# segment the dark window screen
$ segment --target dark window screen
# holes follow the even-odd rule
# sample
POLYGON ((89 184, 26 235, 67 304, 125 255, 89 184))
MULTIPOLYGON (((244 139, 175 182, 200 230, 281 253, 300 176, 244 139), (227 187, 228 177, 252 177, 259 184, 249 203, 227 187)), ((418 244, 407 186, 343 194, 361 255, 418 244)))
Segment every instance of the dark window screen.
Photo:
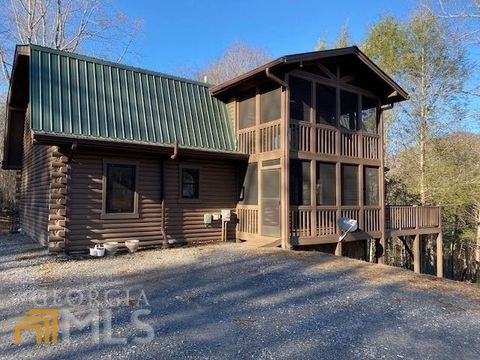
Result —
POLYGON ((260 100, 260 122, 263 123, 267 123, 267 122, 280 119, 281 115, 281 87, 274 88, 270 87, 262 87, 261 91, 260 100))
POLYGON ((249 163, 247 168, 243 182, 241 194, 240 199, 240 203, 246 205, 258 205, 258 163, 249 163))
POLYGON ((339 122, 341 126, 347 129, 353 130, 357 130, 358 112, 358 95, 356 94, 345 91, 341 91, 340 108, 341 108, 340 115, 340 120, 339 122))
POLYGON ((364 199, 365 205, 379 206, 379 173, 378 168, 370 167, 364 167, 364 199))
POLYGON ((316 84, 316 122, 336 126, 336 89, 332 87, 320 84, 316 84))
POLYGON ((290 167, 290 200, 292 205, 311 205, 311 200, 310 161, 291 160, 290 167))
POLYGON ((290 91, 290 118, 298 120, 310 121, 310 111, 312 104, 311 81, 302 79, 291 76, 289 79, 290 91))
POLYGON ((245 92, 239 99, 239 129, 242 129, 255 126, 256 124, 256 99, 255 95, 256 91, 254 87, 253 89, 245 92))
POLYGON ((354 165, 342 165, 341 173, 342 177, 342 205, 358 205, 359 201, 358 196, 358 166, 354 165))
POLYGON ((106 213, 134 213, 135 181, 136 165, 107 164, 106 184, 107 188, 106 193, 106 213))
POLYGON ((336 165, 332 163, 327 163, 317 162, 316 177, 316 189, 317 205, 336 205, 336 165))
POLYGON ((362 99, 362 129, 367 132, 372 133, 377 133, 377 113, 378 101, 375 99, 363 96, 362 99))

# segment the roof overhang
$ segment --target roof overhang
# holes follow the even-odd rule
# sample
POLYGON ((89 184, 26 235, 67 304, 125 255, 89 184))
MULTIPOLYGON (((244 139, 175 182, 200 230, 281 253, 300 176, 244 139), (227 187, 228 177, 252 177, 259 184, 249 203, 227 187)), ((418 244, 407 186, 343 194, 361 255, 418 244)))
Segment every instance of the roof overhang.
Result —
POLYGON ((29 98, 29 63, 30 47, 27 45, 17 45, 15 51, 9 88, 6 105, 6 112, 4 138, 4 144, 2 164, 2 168, 8 170, 17 170, 21 168, 21 162, 23 151, 23 145, 24 119, 28 104, 29 98))
POLYGON ((225 151, 210 149, 186 147, 177 145, 165 144, 149 143, 125 140, 117 140, 105 138, 96 138, 73 135, 69 136, 52 133, 45 133, 33 132, 33 142, 46 145, 55 145, 61 147, 70 147, 75 144, 76 149, 96 149, 104 151, 127 152, 138 152, 144 154, 171 156, 175 151, 176 146, 179 156, 185 156, 197 158, 210 158, 214 157, 218 159, 248 160, 249 155, 245 153, 230 151, 225 151))
POLYGON ((309 62, 320 61, 330 59, 340 59, 353 56, 356 60, 362 64, 368 69, 391 90, 383 103, 393 103, 407 100, 409 97, 408 93, 381 69, 366 55, 356 46, 320 51, 296 54, 284 56, 265 64, 250 71, 216 86, 209 88, 212 95, 220 98, 227 97, 229 92, 244 83, 255 79, 264 76, 266 69, 271 69, 269 71, 284 72, 309 62))

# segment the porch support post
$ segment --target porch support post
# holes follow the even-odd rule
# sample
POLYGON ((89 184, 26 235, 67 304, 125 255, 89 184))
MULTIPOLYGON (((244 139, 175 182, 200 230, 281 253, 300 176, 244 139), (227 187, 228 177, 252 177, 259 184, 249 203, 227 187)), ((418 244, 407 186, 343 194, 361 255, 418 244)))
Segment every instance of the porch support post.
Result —
MULTIPOLYGON (((380 238, 379 242, 383 250, 383 252, 380 257, 377 258, 377 263, 382 264, 386 263, 385 262, 386 250, 386 242, 385 229, 384 227, 382 234, 381 238, 380 238)), ((376 252, 376 247, 375 250, 376 252)))
MULTIPOLYGON (((384 146, 385 141, 384 126, 384 118, 383 111, 380 111, 378 121, 378 132, 380 136, 381 142, 379 147, 380 169, 380 178, 379 185, 381 212, 380 210, 381 224, 381 236, 379 242, 384 252, 377 259, 378 264, 384 264, 386 255, 387 232, 386 225, 386 211, 385 180, 385 162, 384 155, 385 151, 384 146)), ((379 102, 379 107, 381 107, 381 103, 379 102)))
MULTIPOLYGON (((280 140, 281 144, 280 149, 282 150, 281 165, 281 201, 280 205, 281 223, 281 245, 283 249, 291 249, 290 235, 289 212, 290 212, 289 195, 289 162, 290 154, 288 132, 289 134, 290 104, 290 91, 288 83, 288 78, 283 80, 274 75, 270 72, 270 68, 266 67, 265 72, 266 76, 281 86, 284 90, 282 93, 282 113, 281 138, 280 140)), ((259 103, 259 96, 257 96, 257 107, 259 103)), ((257 125, 258 123, 258 115, 257 117, 257 125)))
POLYGON ((436 243, 437 263, 437 277, 442 278, 444 277, 443 269, 444 269, 443 245, 443 235, 441 231, 440 231, 437 236, 436 243))
POLYGON ((342 242, 338 242, 335 250, 335 256, 342 256, 342 242))
POLYGON ((420 239, 420 235, 416 233, 414 240, 413 248, 414 262, 414 272, 416 273, 420 273, 421 271, 421 254, 420 239))

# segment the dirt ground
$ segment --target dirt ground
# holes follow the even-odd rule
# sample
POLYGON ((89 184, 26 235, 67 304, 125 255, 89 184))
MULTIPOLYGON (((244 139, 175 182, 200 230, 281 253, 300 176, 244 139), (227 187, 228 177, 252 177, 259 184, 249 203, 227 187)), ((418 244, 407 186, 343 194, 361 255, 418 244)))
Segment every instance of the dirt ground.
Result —
POLYGON ((0 359, 104 359, 117 358, 140 359, 258 359, 480 359, 480 288, 475 285, 459 283, 389 267, 313 252, 285 251, 278 249, 254 249, 241 244, 217 244, 162 250, 151 250, 97 259, 70 259, 66 257, 48 255, 45 250, 22 236, 0 237, 0 359), (35 345, 34 332, 22 332, 21 345, 15 345, 14 330, 28 310, 42 307, 58 310, 60 314, 58 344, 35 345), (82 319, 91 319, 80 325, 82 319))

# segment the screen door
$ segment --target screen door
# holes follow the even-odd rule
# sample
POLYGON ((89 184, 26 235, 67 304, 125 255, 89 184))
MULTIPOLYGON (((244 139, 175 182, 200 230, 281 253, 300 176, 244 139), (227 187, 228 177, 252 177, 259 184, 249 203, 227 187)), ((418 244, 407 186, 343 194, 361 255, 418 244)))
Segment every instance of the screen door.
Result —
POLYGON ((280 169, 266 169, 262 171, 261 211, 262 219, 261 235, 276 237, 280 237, 281 230, 280 227, 280 183, 280 169))

